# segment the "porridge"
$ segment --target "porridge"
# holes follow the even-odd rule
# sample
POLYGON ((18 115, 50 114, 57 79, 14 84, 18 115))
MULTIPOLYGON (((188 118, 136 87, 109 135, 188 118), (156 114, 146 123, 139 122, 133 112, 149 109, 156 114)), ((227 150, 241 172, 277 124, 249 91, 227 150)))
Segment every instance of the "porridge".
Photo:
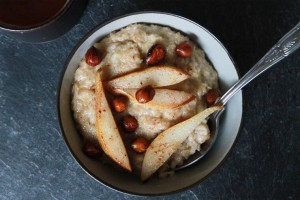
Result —
MULTIPOLYGON (((97 78, 98 72, 103 90, 117 128, 123 141, 133 172, 140 173, 146 151, 150 143, 159 135, 173 126, 191 118, 213 104, 215 99, 219 96, 218 90, 218 77, 216 71, 206 59, 203 51, 186 36, 169 28, 156 25, 132 24, 109 35, 93 45, 88 51, 75 73, 74 82, 72 90, 72 108, 76 122, 85 142, 97 148, 103 148, 103 144, 99 146, 99 133, 96 126, 98 117, 103 117, 100 110, 97 110, 97 89, 98 85, 97 78), (207 99, 208 93, 212 94, 207 99)), ((180 165, 191 155, 200 150, 201 146, 210 136, 209 129, 204 119, 190 132, 188 136, 164 163, 159 170, 161 176, 172 173, 173 169, 180 165)), ((103 126, 111 122, 102 122, 103 126)))

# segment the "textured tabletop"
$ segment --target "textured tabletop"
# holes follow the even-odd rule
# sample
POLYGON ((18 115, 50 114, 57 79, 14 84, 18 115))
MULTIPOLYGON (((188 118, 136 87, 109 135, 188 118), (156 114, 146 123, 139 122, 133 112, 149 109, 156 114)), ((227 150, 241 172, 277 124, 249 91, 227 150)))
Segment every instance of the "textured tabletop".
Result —
MULTIPOLYGON (((79 21, 68 33, 53 41, 41 44, 28 44, 0 34, 0 199, 90 199, 145 199, 117 192, 102 185, 89 176, 72 157, 60 133, 56 108, 57 85, 65 62, 72 49, 80 39, 97 25, 120 15, 132 12, 147 10, 156 10, 179 14, 204 26, 220 40, 228 50, 239 69, 241 75, 245 74, 285 33, 300 21, 300 0, 294 0, 185 0, 112 0, 102 1, 90 0, 83 15, 79 21)), ((155 198, 168 200, 179 199, 279 199, 300 199, 300 60, 300 49, 258 78, 243 90, 244 98, 244 109, 243 122, 239 139, 224 163, 217 171, 203 182, 183 192, 155 198)))

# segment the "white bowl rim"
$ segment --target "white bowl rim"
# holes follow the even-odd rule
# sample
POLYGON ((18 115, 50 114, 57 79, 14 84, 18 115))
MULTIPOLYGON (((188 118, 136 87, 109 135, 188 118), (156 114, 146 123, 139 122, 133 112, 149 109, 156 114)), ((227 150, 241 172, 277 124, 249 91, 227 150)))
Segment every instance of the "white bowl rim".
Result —
POLYGON ((241 78, 240 73, 233 59, 223 44, 209 31, 205 28, 199 24, 185 17, 176 14, 165 12, 148 10, 146 11, 132 12, 109 19, 97 25, 85 35, 82 38, 72 49, 61 71, 59 80, 57 88, 57 110, 59 126, 60 131, 64 139, 64 141, 67 146, 69 151, 73 157, 79 164, 82 169, 90 176, 95 180, 101 184, 115 191, 134 196, 144 197, 145 196, 157 196, 174 194, 180 192, 184 191, 196 185, 197 185, 205 180, 219 169, 227 159, 235 145, 240 135, 241 130, 243 121, 244 103, 244 96, 241 90, 242 105, 241 112, 242 113, 241 117, 241 121, 235 138, 228 152, 220 163, 201 179, 194 183, 193 183, 186 187, 169 192, 150 194, 137 193, 119 188, 104 181, 99 179, 95 174, 85 167, 83 163, 80 160, 75 154, 71 148, 69 142, 66 137, 65 133, 63 129, 63 125, 61 117, 60 106, 60 101, 62 85, 64 76, 70 62, 78 48, 92 35, 97 31, 103 27, 109 24, 122 18, 136 15, 149 14, 159 14, 166 15, 182 19, 194 24, 202 29, 206 32, 213 38, 216 40, 226 53, 231 61, 236 71, 238 78, 241 78))

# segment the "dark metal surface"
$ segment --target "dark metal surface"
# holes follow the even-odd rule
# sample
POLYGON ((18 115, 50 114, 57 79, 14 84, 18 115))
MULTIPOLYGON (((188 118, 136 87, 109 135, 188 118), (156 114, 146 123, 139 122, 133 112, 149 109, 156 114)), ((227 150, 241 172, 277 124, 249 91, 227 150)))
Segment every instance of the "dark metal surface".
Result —
MULTIPOLYGON (((231 54, 243 76, 278 40, 300 20, 300 0, 283 1, 237 0, 226 1, 222 0, 154 0, 150 1, 130 0, 102 1, 90 0, 80 21, 65 35, 51 42, 40 44, 28 44, 0 34, 0 191, 0 199, 141 199, 116 192, 101 185, 86 174, 70 155, 59 131, 56 110, 56 90, 61 70, 71 50, 82 37, 96 25, 114 17, 131 12, 146 10, 156 10, 175 13, 191 19, 205 27, 221 40, 231 54)), ((219 170, 202 183, 184 192, 167 196, 157 197, 157 199, 299 199, 300 149, 300 52, 298 49, 295 53, 261 76, 243 90, 245 100, 244 119, 239 140, 228 158, 219 170)))

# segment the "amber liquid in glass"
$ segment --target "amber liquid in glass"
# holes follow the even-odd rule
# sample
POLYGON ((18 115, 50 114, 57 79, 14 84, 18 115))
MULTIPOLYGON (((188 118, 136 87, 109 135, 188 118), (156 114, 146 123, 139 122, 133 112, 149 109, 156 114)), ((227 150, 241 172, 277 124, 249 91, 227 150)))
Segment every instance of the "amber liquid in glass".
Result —
POLYGON ((68 2, 68 0, 0 0, 0 25, 4 27, 11 28, 30 28, 38 26, 43 24, 49 21, 57 16, 64 8, 68 2))

